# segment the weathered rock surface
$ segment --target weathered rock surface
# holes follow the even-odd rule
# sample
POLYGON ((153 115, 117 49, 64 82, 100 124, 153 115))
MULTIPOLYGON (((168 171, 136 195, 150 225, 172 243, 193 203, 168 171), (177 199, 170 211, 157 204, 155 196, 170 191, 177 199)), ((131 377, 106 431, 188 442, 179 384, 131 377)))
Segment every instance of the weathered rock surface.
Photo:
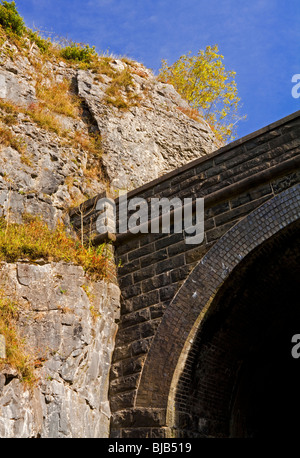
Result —
MULTIPOLYGON (((103 136, 103 143, 104 147, 103 160, 112 188, 130 190, 142 185, 196 158, 209 153, 216 149, 215 138, 209 126, 204 120, 200 122, 193 120, 179 109, 188 109, 188 105, 179 95, 171 85, 159 82, 150 71, 139 64, 135 62, 132 74, 134 85, 132 89, 140 98, 140 102, 136 105, 123 112, 114 107, 108 107, 102 102, 107 84, 98 82, 91 72, 79 70, 77 76, 79 94, 85 101, 96 122, 100 132, 103 136)), ((111 66, 118 65, 129 66, 120 61, 114 61, 111 66)))
POLYGON ((5 366, 0 373, 0 437, 72 437, 108 437, 109 433, 110 409, 108 399, 109 372, 119 314, 119 288, 115 285, 104 281, 90 282, 84 274, 82 268, 64 263, 31 264, 24 262, 13 264, 2 263, 1 268, 1 277, 9 287, 7 294, 19 299, 21 305, 18 327, 30 350, 34 354, 37 361, 45 361, 36 369, 39 380, 35 388, 26 388, 12 369, 5 366))
MULTIPOLYGON (((16 222, 21 222, 23 213, 28 213, 41 216, 52 228, 60 218, 68 224, 68 209, 107 188, 98 176, 88 178, 85 174, 88 162, 88 152, 82 146, 71 141, 77 131, 88 136, 89 126, 89 120, 85 116, 76 118, 55 114, 55 117, 61 126, 61 134, 40 125, 24 110, 18 114, 12 125, 6 125, 6 111, 5 106, 0 108, 0 126, 4 125, 10 131, 13 136, 21 141, 25 147, 23 153, 19 152, 16 148, 1 141, 0 160, 0 215, 8 216, 16 222)), ((8 102, 24 108, 29 107, 39 101, 36 96, 36 87, 38 78, 43 74, 47 75, 44 80, 45 85, 58 83, 64 80, 72 81, 76 76, 76 70, 54 62, 47 62, 42 65, 39 61, 39 52, 37 47, 31 45, 29 58, 23 56, 13 44, 5 42, 0 49, 0 102, 8 102), (37 72, 37 63, 42 66, 42 70, 37 72)))
MULTIPOLYGON (((36 89, 38 78, 44 74, 46 84, 68 80, 82 101, 81 115, 77 118, 55 114, 64 131, 61 135, 40 126, 26 113, 19 113, 14 123, 8 127, 13 135, 20 139, 27 148, 23 155, 12 146, 2 145, 0 153, 0 216, 9 214, 16 221, 21 221, 23 213, 39 214, 51 227, 60 219, 68 222, 67 209, 107 189, 107 180, 111 190, 125 189, 130 190, 215 149, 215 137, 207 123, 194 121, 180 110, 188 108, 186 102, 176 93, 173 86, 159 82, 148 69, 136 62, 127 63, 117 60, 110 62, 111 68, 119 72, 126 68, 131 72, 133 83, 129 90, 140 100, 125 111, 104 102, 105 92, 112 80, 104 74, 101 81, 94 71, 77 69, 55 60, 39 63, 39 49, 31 43, 27 58, 12 44, 5 42, 0 49, 0 101, 8 101, 25 108, 37 102, 36 89), (88 151, 81 145, 67 141, 79 132, 87 135, 92 132, 101 134, 103 146, 102 160, 98 163, 99 173, 94 175, 85 173, 90 159, 88 151), (37 61, 41 68, 37 71, 37 61)), ((1 123, 5 124, 5 110, 0 108, 1 123)))

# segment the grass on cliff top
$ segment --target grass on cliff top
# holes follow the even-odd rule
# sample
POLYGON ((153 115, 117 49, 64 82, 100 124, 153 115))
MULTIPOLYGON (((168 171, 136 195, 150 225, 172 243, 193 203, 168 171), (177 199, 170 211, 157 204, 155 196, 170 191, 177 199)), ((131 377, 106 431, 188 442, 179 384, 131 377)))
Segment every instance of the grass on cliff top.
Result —
MULTIPOLYGON (((26 26, 23 19, 18 12, 14 1, 10 2, 0 0, 0 45, 5 44, 7 40, 15 45, 19 51, 25 55, 41 74, 42 81, 45 68, 44 64, 50 61, 64 60, 69 65, 84 69, 88 69, 95 73, 95 81, 103 81, 103 75, 110 77, 111 81, 105 95, 103 102, 120 110, 125 111, 134 106, 138 106, 140 98, 132 92, 134 85, 132 74, 137 72, 127 68, 122 71, 112 68, 111 63, 114 57, 98 54, 94 46, 61 38, 56 43, 49 38, 45 39, 38 32, 34 32, 26 26), (36 45, 40 51, 38 58, 32 51, 32 44, 36 45)), ((54 82, 50 88, 38 81, 37 88, 37 95, 41 103, 32 105, 28 111, 34 121, 41 126, 53 131, 60 135, 62 131, 58 121, 52 113, 62 114, 76 118, 78 114, 79 99, 71 95, 67 82, 60 83, 54 82)), ((9 48, 1 49, 1 53, 7 53, 13 61, 15 50, 9 48)), ((124 56, 121 60, 132 68, 132 61, 124 56)))
POLYGON ((47 225, 37 218, 30 219, 23 224, 9 223, 3 218, 0 218, 0 261, 15 262, 19 259, 28 259, 33 261, 41 258, 46 260, 55 262, 62 261, 73 263, 83 267, 84 271, 96 280, 106 278, 109 266, 109 258, 105 254, 105 246, 101 245, 98 247, 91 246, 85 247, 77 240, 72 239, 65 231, 62 223, 58 224, 55 230, 50 230, 47 225))

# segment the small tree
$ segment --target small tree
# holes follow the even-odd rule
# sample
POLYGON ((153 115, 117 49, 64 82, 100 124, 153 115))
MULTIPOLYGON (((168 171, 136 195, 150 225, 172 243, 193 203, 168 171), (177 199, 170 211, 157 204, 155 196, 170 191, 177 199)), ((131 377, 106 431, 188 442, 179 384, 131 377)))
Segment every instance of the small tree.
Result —
POLYGON ((192 56, 190 51, 187 55, 183 55, 175 62, 170 67, 164 59, 162 62, 162 67, 159 74, 160 79, 173 85, 180 95, 188 101, 192 108, 199 110, 203 117, 211 126, 220 142, 226 143, 234 138, 236 126, 237 122, 245 117, 239 116, 238 111, 240 98, 238 97, 236 84, 234 78, 236 74, 234 71, 226 71, 222 61, 224 58, 219 52, 218 45, 211 46, 207 46, 205 51, 200 49, 196 55, 192 56))
POLYGON ((0 23, 6 31, 11 31, 20 37, 26 29, 24 22, 22 18, 17 11, 15 2, 2 1, 0 5, 0 23))

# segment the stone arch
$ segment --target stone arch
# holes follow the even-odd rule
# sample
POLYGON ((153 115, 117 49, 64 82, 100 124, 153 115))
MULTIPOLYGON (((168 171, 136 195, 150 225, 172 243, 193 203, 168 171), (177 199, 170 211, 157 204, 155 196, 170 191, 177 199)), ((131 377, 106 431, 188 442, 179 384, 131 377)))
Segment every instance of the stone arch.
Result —
POLYGON ((175 428, 176 434, 221 437, 253 437, 277 434, 293 435, 298 424, 296 416, 300 407, 300 398, 297 394, 300 380, 300 367, 298 361, 291 357, 291 336, 299 333, 300 319, 300 311, 296 301, 299 296, 300 259, 300 222, 298 221, 282 229, 260 245, 244 258, 232 272, 218 291, 205 316, 199 326, 180 375, 172 384, 174 396, 169 396, 169 412, 173 413, 173 419, 169 417, 169 423, 175 428), (285 418, 284 423, 278 419, 285 418))
POLYGON ((276 196, 250 214, 237 224, 220 239, 199 262, 182 286, 166 311, 152 343, 143 370, 136 397, 135 408, 161 410, 163 419, 160 425, 170 428, 174 427, 176 420, 174 409, 176 393, 179 381, 198 332, 208 313, 216 303, 219 291, 228 281, 238 266, 256 252, 259 248, 263 249, 265 243, 290 228, 296 229, 300 213, 300 188, 298 184, 276 196))

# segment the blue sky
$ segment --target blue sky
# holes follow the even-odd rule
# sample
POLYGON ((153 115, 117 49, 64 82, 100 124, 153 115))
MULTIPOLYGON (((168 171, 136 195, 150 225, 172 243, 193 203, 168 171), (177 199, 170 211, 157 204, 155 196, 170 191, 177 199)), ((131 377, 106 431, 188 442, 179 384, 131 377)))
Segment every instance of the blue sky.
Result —
POLYGON ((300 0, 165 0, 15 0, 18 10, 28 26, 79 42, 95 45, 98 52, 107 51, 116 55, 127 56, 139 61, 157 73, 162 59, 166 59, 170 64, 189 51, 194 54, 208 45, 218 44, 220 53, 224 56, 225 70, 236 70, 236 81, 242 105, 241 113, 247 115, 247 119, 238 124, 238 138, 254 131, 300 109, 300 98, 296 99, 290 94, 293 85, 291 81, 293 74, 300 74, 300 0))

